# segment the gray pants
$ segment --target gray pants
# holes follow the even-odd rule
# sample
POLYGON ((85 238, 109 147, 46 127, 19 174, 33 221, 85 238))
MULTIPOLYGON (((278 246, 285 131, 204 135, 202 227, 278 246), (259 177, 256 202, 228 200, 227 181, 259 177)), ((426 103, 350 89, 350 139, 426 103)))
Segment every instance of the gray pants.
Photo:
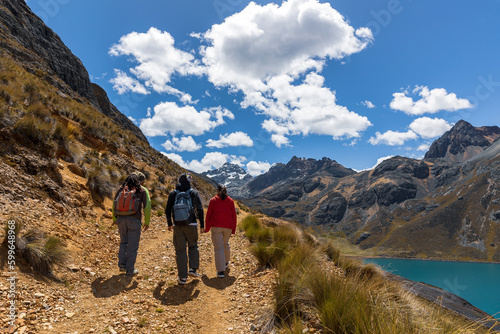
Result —
POLYGON ((215 263, 217 272, 225 271, 226 267, 225 264, 230 261, 230 248, 229 241, 232 231, 232 230, 228 228, 216 227, 212 227, 211 230, 212 244, 213 242, 215 257, 215 263))
POLYGON ((119 267, 125 267, 128 273, 132 273, 134 270, 138 251, 141 232, 141 221, 135 217, 127 216, 118 216, 117 221, 118 229, 121 239, 118 256, 118 263, 119 267))
POLYGON ((199 269, 199 251, 197 241, 198 243, 198 235, 197 226, 174 226, 173 233, 173 242, 176 253, 176 260, 178 272, 178 276, 181 278, 187 278, 188 272, 188 256, 189 258, 189 268, 195 269, 199 269), (186 245, 187 243, 188 254, 186 250, 186 245))

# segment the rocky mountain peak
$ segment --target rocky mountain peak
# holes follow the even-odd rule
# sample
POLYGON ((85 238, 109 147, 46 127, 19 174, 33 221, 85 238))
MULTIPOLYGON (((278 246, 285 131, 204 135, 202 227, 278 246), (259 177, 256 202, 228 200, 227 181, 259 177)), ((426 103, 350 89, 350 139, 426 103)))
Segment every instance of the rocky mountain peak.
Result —
POLYGON ((248 182, 254 178, 244 170, 241 166, 234 164, 226 163, 219 168, 201 173, 219 184, 224 184, 226 187, 230 195, 234 193, 237 189, 241 187, 248 182))
POLYGON ((468 160, 480 153, 492 144, 500 135, 500 130, 497 126, 485 127, 475 127, 463 120, 460 120, 448 131, 441 137, 434 142, 425 156, 426 159, 439 158, 449 161, 458 162, 463 162, 468 160))

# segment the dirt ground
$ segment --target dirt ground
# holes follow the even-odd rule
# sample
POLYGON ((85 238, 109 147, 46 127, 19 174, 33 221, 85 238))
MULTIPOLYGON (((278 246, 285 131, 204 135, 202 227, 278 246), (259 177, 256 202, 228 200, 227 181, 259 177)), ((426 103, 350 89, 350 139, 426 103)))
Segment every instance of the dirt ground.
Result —
POLYGON ((4 263, 0 280, 0 321, 4 333, 208 333, 256 333, 271 317, 273 305, 272 289, 275 272, 260 267, 249 251, 249 243, 240 231, 231 237, 231 263, 225 278, 217 278, 213 256, 213 248, 209 233, 200 235, 200 278, 190 278, 185 286, 178 285, 172 234, 167 229, 165 217, 153 215, 150 229, 142 233, 136 267, 140 273, 134 277, 128 277, 119 272, 117 265, 119 238, 116 228, 109 224, 111 219, 96 220, 95 228, 77 228, 56 219, 52 222, 61 224, 60 236, 69 237, 68 249, 72 252, 68 263, 55 271, 56 280, 33 275, 29 270, 20 271, 17 276, 16 289, 17 318, 15 327, 8 327, 7 311, 8 271, 4 263))

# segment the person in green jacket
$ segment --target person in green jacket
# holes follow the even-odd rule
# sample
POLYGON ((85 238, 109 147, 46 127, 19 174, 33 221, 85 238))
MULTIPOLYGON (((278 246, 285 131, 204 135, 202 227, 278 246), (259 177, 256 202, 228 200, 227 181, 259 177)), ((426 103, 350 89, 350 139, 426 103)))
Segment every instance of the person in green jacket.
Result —
POLYGON ((136 188, 136 196, 140 203, 138 211, 131 215, 116 215, 113 205, 113 222, 117 224, 120 237, 120 245, 118 255, 118 262, 119 270, 126 273, 127 276, 134 276, 139 272, 135 267, 141 233, 141 227, 142 209, 144 209, 144 220, 143 231, 145 232, 149 228, 151 213, 151 202, 148 189, 142 185, 146 179, 144 174, 136 171, 129 176, 118 190, 115 196, 115 200, 122 191, 124 187, 132 188, 136 188))

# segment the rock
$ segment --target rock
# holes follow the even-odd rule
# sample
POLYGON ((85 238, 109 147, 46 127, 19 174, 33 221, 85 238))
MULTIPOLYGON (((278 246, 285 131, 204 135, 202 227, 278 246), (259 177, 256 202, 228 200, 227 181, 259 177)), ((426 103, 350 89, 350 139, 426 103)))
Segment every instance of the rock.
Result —
POLYGON ((336 223, 342 220, 346 211, 347 207, 347 200, 339 193, 332 193, 329 197, 318 209, 314 218, 314 222, 317 224, 327 224, 336 223))
POLYGON ((72 163, 68 165, 68 168, 72 173, 81 177, 85 177, 86 172, 85 169, 76 164, 72 163))
POLYGON ((45 295, 41 293, 36 293, 34 294, 35 298, 41 298, 45 297, 45 295))
POLYGON ((68 318, 72 318, 76 313, 72 312, 68 312, 64 315, 68 318))
POLYGON ((359 244, 371 236, 371 233, 367 232, 362 232, 355 241, 354 244, 358 245, 359 244))

